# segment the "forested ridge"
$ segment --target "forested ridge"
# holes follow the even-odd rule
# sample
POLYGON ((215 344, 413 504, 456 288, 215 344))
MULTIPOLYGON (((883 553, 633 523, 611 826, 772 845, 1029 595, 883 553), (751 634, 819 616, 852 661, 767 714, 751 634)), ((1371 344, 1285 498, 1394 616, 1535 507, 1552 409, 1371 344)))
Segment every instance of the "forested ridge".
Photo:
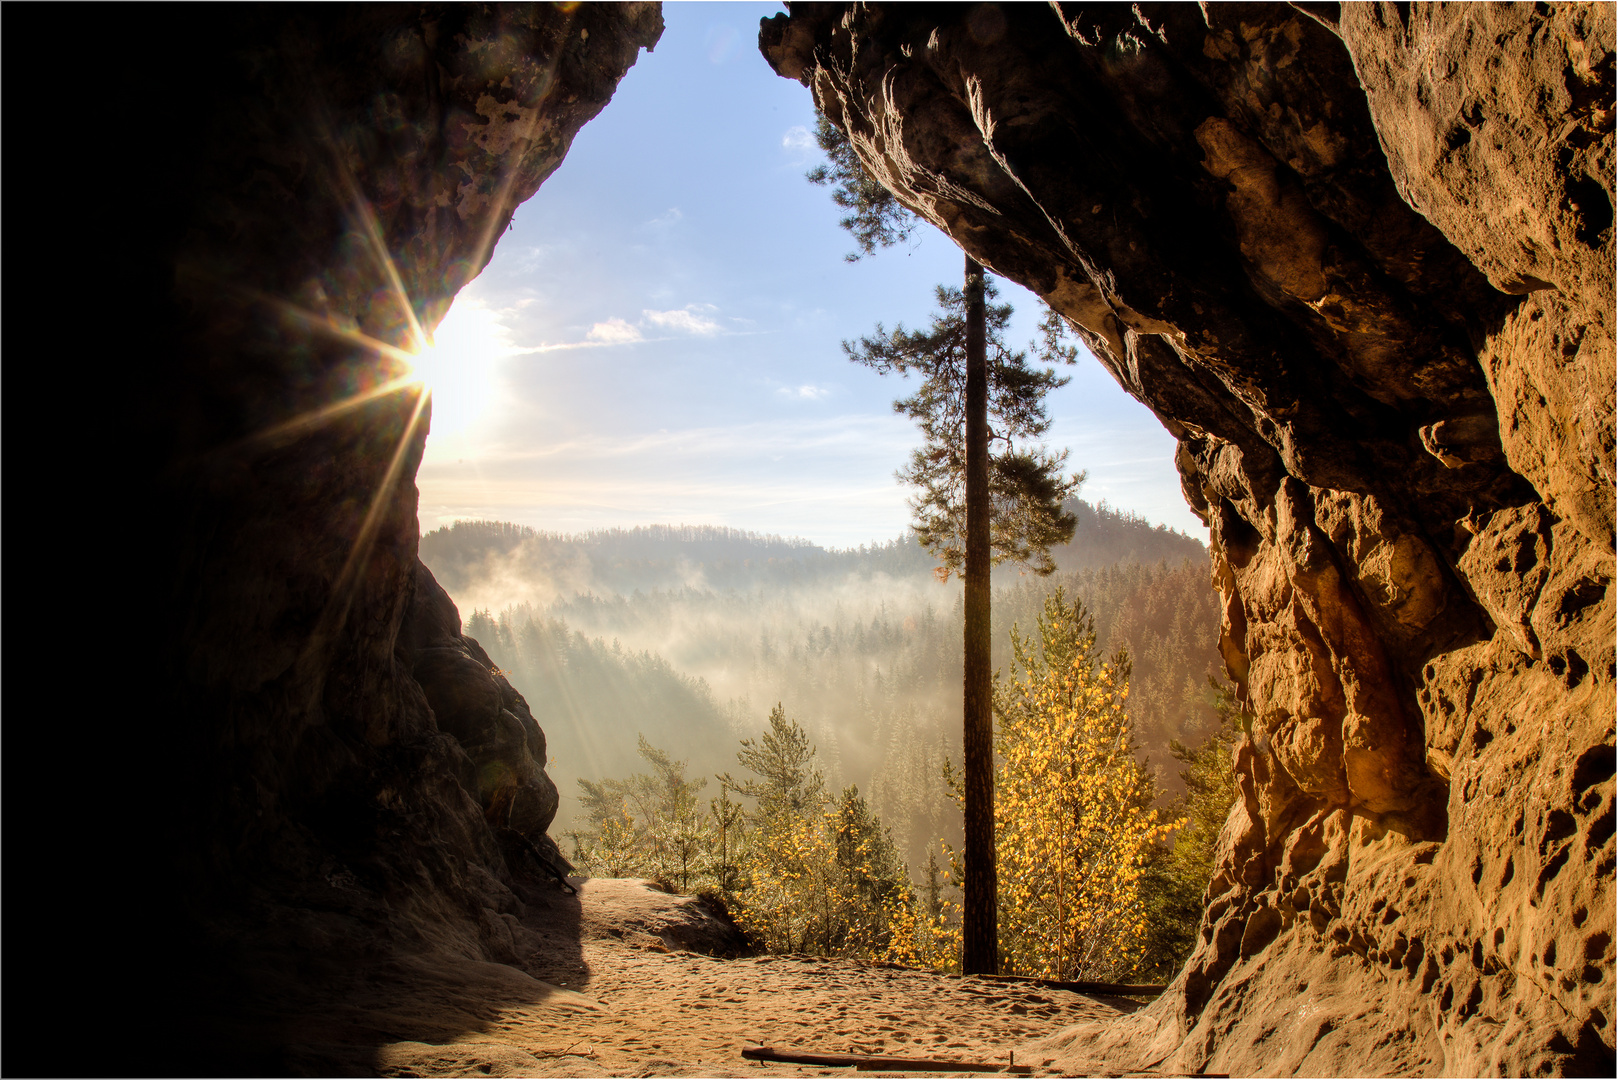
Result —
MULTIPOLYGON (((462 522, 422 537, 422 557, 469 615, 466 627, 524 694, 545 731, 563 803, 554 831, 560 836, 573 826, 579 810, 577 780, 627 775, 641 767, 635 736, 677 754, 698 777, 734 767, 736 738, 755 732, 774 704, 781 701, 811 737, 830 790, 857 784, 915 872, 926 861, 929 844, 959 832, 958 813, 939 780, 945 759, 959 763, 962 618, 959 583, 939 584, 933 559, 911 538, 838 551, 795 540, 722 528, 653 526, 565 536, 494 522, 462 522)), ((1142 753, 1166 793, 1180 788, 1167 748, 1171 739, 1193 740, 1214 721, 1208 676, 1217 666, 1218 609, 1204 550, 1195 540, 1124 513, 1074 500, 1068 507, 1080 521, 1073 543, 1052 551, 1059 570, 1048 578, 997 571, 994 598, 994 665, 1008 668, 1010 626, 1031 627, 1045 599, 1057 586, 1086 603, 1095 620, 1098 644, 1109 656, 1123 647, 1134 661, 1129 702, 1142 753)))
MULTIPOLYGON (((724 527, 654 526, 561 536, 500 522, 462 522, 422 537, 421 555, 468 615, 466 628, 526 698, 544 730, 563 803, 551 831, 587 873, 654 877, 673 888, 719 895, 761 949, 846 955, 955 969, 960 961, 963 598, 960 578, 944 583, 913 534, 844 551, 724 527)), ((992 644, 1006 819, 998 822, 1014 872, 1000 883, 1005 970, 1063 977, 1168 977, 1191 944, 1217 823, 1230 803, 1228 747, 1234 717, 1216 693, 1218 606, 1202 544, 1134 516, 1074 500, 1066 505, 1078 523, 1073 541, 1050 551, 1057 570, 1046 578, 1003 566, 993 575, 992 644), (1089 846, 1060 859, 1038 845, 1083 819, 1089 846), (1048 871, 1066 902, 1046 911, 1045 889, 1017 891, 1048 871), (1041 671, 1044 689, 1030 689, 1030 662, 1041 671)))
MULTIPOLYGON (((470 520, 433 530, 421 537, 420 554, 443 586, 461 602, 466 591, 493 580, 510 586, 547 587, 562 595, 578 593, 617 594, 690 585, 719 589, 766 583, 785 584, 862 572, 906 576, 930 573, 937 562, 909 533, 889 542, 830 550, 807 541, 717 526, 656 525, 568 534, 545 532, 505 522, 470 520)), ((1151 563, 1207 560, 1205 547, 1193 538, 1130 513, 1071 499, 1064 507, 1077 521, 1073 542, 1051 549, 1058 570, 1071 571, 1129 562, 1151 563)), ((996 569, 996 583, 1021 576, 1014 566, 996 569)), ((510 597, 477 604, 497 610, 518 598, 510 597)))

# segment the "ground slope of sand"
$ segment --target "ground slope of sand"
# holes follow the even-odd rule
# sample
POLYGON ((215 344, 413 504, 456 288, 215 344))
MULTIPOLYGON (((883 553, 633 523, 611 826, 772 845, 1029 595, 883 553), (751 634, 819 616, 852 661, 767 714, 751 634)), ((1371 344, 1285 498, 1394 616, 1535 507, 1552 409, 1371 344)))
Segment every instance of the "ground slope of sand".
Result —
MULTIPOLYGON (((335 999, 288 1021, 296 1048, 286 1064, 311 1074, 625 1076, 837 1075, 853 1070, 757 1063, 741 1058, 743 1047, 761 1043, 783 1050, 1001 1062, 1022 1043, 1074 1022, 1109 1019, 1137 1007, 1130 1001, 843 961, 793 957, 721 959, 685 947, 724 951, 725 927, 693 899, 667 895, 640 881, 576 880, 577 898, 558 892, 536 898, 520 921, 545 943, 519 969, 432 954, 380 963, 335 999)), ((1043 1060, 1019 1057, 1017 1064, 1040 1066, 1043 1060)))

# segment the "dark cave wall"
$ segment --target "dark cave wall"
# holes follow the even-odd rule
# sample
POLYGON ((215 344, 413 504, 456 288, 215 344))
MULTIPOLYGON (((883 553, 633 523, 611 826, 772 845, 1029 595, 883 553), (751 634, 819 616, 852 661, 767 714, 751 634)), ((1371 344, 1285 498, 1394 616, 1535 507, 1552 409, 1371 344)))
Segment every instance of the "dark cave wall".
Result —
POLYGON ((29 508, 29 540, 7 547, 14 616, 24 587, 43 622, 24 666, 95 718, 23 724, 8 724, 8 776, 7 867, 35 884, 7 892, 8 971, 32 987, 8 1006, 7 1072, 282 1071, 279 1059, 249 1060, 225 1033, 267 985, 294 986, 320 966, 412 947, 507 962, 522 951, 510 874, 532 843, 557 856, 544 831, 556 809, 540 730, 523 699, 497 673, 418 559, 415 476, 431 417, 401 355, 483 265, 515 209, 560 165, 576 132, 605 106, 626 71, 663 31, 658 4, 100 7, 7 10, 8 265, 31 289, 7 294, 49 338, 24 353, 9 321, 8 435, 28 410, 58 429, 6 459, 10 505, 29 508), (94 1059, 60 1055, 42 1035, 67 1023, 92 971, 121 1003, 77 1036, 94 1059), (193 1035, 141 1052, 180 1016, 193 1035))
MULTIPOLYGON (((254 882, 284 870, 288 893, 350 871, 407 907, 420 901, 421 875, 476 913, 503 901, 462 859, 505 872, 482 813, 539 841, 556 809, 556 790, 543 771, 543 737, 524 703, 461 630, 454 610, 417 558, 415 472, 431 419, 418 387, 390 383, 409 370, 388 348, 407 350, 486 261, 514 211, 562 161, 574 133, 603 107, 640 48, 654 44, 662 24, 656 6, 351 7, 329 13, 256 10, 225 17, 219 33, 237 77, 197 134, 202 149, 189 180, 196 188, 175 254, 175 300, 183 308, 183 392, 173 411, 182 427, 170 492, 193 522, 176 553, 180 715, 192 724, 184 753, 230 764, 210 791, 204 828, 252 855, 254 882)), ((241 870, 227 859, 197 869, 228 880, 241 870)), ((407 911, 393 933, 419 932, 407 911)))
POLYGON ((1609 5, 799 5, 761 26, 760 50, 780 74, 803 82, 883 184, 991 269, 1029 287, 1078 326, 1097 358, 1173 432, 1186 499, 1210 526, 1227 667, 1257 722, 1238 759, 1244 794, 1227 827, 1198 947, 1169 994, 1131 1023, 1056 1038, 1071 1068, 1135 1066, 1283 1073, 1610 1071, 1613 1051, 1613 8, 1609 5))

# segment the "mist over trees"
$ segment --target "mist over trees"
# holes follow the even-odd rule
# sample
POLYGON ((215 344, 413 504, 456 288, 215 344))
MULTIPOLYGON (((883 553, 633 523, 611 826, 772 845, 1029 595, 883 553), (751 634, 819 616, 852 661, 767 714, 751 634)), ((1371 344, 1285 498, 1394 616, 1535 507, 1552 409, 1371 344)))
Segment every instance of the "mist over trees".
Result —
POLYGON ((827 791, 809 735, 776 703, 760 736, 740 739, 734 759, 741 775, 717 775, 720 794, 705 803, 698 797, 709 781, 687 776, 687 763, 638 738, 639 755, 653 770, 624 778, 579 781, 587 814, 567 835, 576 865, 593 876, 649 878, 668 890, 719 898, 755 947, 772 953, 806 953, 948 968, 958 952, 959 936, 949 925, 951 907, 934 872, 930 889, 917 891, 886 827, 853 784, 836 794, 827 791))
MULTIPOLYGON (((708 527, 658 527, 563 536, 500 523, 464 522, 423 536, 421 556, 467 615, 467 627, 528 700, 546 735, 562 800, 555 831, 563 834, 582 814, 576 778, 624 777, 645 770, 635 736, 672 751, 699 777, 735 769, 736 739, 756 734, 761 719, 779 700, 810 734, 831 791, 853 784, 892 831, 901 856, 918 875, 936 838, 959 840, 959 812, 938 785, 944 758, 960 761, 962 616, 959 583, 939 584, 932 559, 911 537, 835 552, 800 541, 708 527)), ((1048 592, 1058 586, 1084 601, 1096 623, 1099 646, 1108 654, 1126 647, 1134 661, 1130 702, 1143 757, 1171 796, 1181 788, 1168 740, 1194 742, 1217 721, 1207 675, 1220 669, 1215 645, 1220 614, 1201 543, 1136 517, 1076 500, 1066 504, 1079 523, 1072 543, 1051 550, 1059 571, 1045 579, 1004 568, 994 578, 993 624, 1031 628, 1048 592)), ((1009 638, 994 634, 993 667, 1009 670, 1009 638)))
MULTIPOLYGON (((931 556, 909 535, 890 542, 841 550, 827 550, 809 542, 721 527, 659 525, 571 534, 549 533, 503 522, 460 521, 422 536, 420 555, 463 610, 499 609, 516 604, 546 604, 580 595, 611 596, 687 587, 722 591, 810 583, 860 572, 904 576, 928 572, 934 564, 931 556)), ((1168 533, 1186 544, 1202 547, 1179 533, 1168 533)))
MULTIPOLYGON (((1192 947, 1221 826, 1236 795, 1231 750, 1243 723, 1223 699, 1220 727, 1196 745, 1170 744, 1188 790, 1167 805, 1135 753, 1134 725, 1128 710, 1130 663, 1123 650, 1104 662, 1096 648, 1095 624, 1082 605, 1057 590, 1047 597, 1030 634, 1011 630, 1012 670, 996 687, 996 831, 1007 872, 999 881, 998 968, 1002 974, 1113 980, 1171 977, 1192 947)), ((841 956, 943 970, 965 969, 962 884, 967 881, 958 846, 941 839, 923 863, 902 860, 890 826, 853 784, 831 793, 809 734, 776 703, 760 736, 742 738, 733 747, 739 772, 716 774, 719 795, 702 801, 710 778, 688 775, 687 764, 638 736, 638 754, 652 769, 629 776, 577 780, 585 814, 566 834, 576 866, 592 876, 650 878, 669 891, 709 895, 727 907, 756 948, 769 952, 841 956)), ((946 763, 932 781, 958 802, 962 794, 956 770, 946 763)))
MULTIPOLYGON (((937 580, 935 560, 911 536, 846 550, 827 550, 804 541, 713 527, 650 527, 561 536, 498 522, 463 522, 422 537, 421 555, 467 615, 467 628, 526 698, 546 734, 562 804, 552 831, 569 848, 569 833, 581 834, 583 865, 746 897, 759 941, 883 955, 929 966, 948 966, 959 936, 958 874, 939 842, 961 847, 961 811, 942 779, 946 762, 961 764, 962 585, 937 580), (821 776, 822 804, 815 814, 777 819, 763 848, 756 799, 741 793, 740 782, 759 775, 738 761, 741 743, 783 723, 816 750, 808 769, 821 776), (813 866, 835 903, 822 905, 814 925, 794 920, 792 889, 750 891, 751 874, 767 881, 796 852, 819 852, 813 866), (838 828, 862 838, 836 862, 838 828), (859 923, 848 935, 834 929, 839 918, 859 923)), ((1141 776, 1149 777, 1156 820, 1188 823, 1146 854, 1130 910, 1145 913, 1145 938, 1131 931, 1127 950, 1105 950, 1084 970, 1119 972, 1138 960, 1136 977, 1168 978, 1192 942, 1214 841, 1232 799, 1229 756, 1239 724, 1208 678, 1223 670, 1216 646, 1220 612, 1204 547, 1190 537, 1107 507, 1071 499, 1064 508, 1077 521, 1073 542, 1051 549, 1057 571, 1046 578, 1003 567, 994 575, 992 661, 1003 682, 1017 678, 1010 628, 1034 635, 1056 589, 1085 607, 1097 656, 1129 655, 1128 721, 1141 776)), ((1030 970, 1047 965, 1011 949, 1005 961, 1030 970)))
MULTIPOLYGON (((719 591, 809 583, 852 576, 885 575, 896 578, 930 575, 938 561, 910 533, 890 541, 843 549, 825 549, 807 541, 722 527, 657 525, 566 534, 547 532, 505 522, 468 520, 430 531, 421 537, 419 554, 464 611, 567 600, 580 595, 606 597, 687 587, 719 591)), ((1077 519, 1072 541, 1050 549, 1058 571, 1072 571, 1121 563, 1194 562, 1206 565, 1206 549, 1198 540, 1134 514, 1072 498, 1062 508, 1077 519)), ((993 575, 997 586, 1027 577, 1017 566, 1001 566, 993 575)))

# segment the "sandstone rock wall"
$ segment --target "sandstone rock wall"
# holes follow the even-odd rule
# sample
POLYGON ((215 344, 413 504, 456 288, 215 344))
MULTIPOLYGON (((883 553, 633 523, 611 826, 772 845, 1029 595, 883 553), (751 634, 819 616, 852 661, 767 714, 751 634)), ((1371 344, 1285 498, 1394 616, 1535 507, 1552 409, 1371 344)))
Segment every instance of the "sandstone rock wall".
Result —
MULTIPOLYGON (((430 424, 430 402, 408 377, 408 352, 485 262, 514 211, 560 163, 576 130, 603 107, 640 48, 654 44, 662 24, 655 6, 357 7, 305 18, 265 9, 220 28, 239 72, 238 96, 209 114, 174 273, 192 376, 178 411, 189 428, 174 492, 201 525, 178 551, 187 631, 177 643, 184 715, 195 737, 185 752, 208 760, 241 755, 226 784, 211 792, 207 828, 254 854, 254 881, 284 868, 288 891, 307 887, 307 859, 321 859, 322 878, 370 867, 375 892, 397 891, 405 908, 447 896, 472 918, 510 902, 479 867, 505 874, 488 824, 540 841, 556 809, 556 789, 544 772, 544 738, 526 706, 474 642, 461 636, 457 612, 417 558, 414 473, 430 424), (302 834, 312 814, 342 838, 302 834)), ((228 877, 238 867, 202 865, 203 875, 228 877)), ((422 932, 407 913, 394 935, 422 932)))
POLYGON ((1614 752, 1614 17, 1612 5, 1324 4, 797 5, 761 26, 760 49, 779 74, 802 82, 884 185, 992 270, 1028 286, 1075 323, 1098 359, 1174 433, 1186 499, 1211 528, 1226 664, 1256 722, 1238 757, 1243 797, 1228 823, 1197 949, 1167 996, 1123 1027, 1066 1032, 1051 1041, 1074 1069, 1123 1066, 1261 1073, 1611 1073, 1613 1060, 1614 752))
POLYGON ((404 355, 483 266, 516 207, 549 176, 663 24, 656 3, 483 5, 418 4, 7 11, 7 69, 27 91, 7 100, 8 148, 20 148, 8 175, 8 254, 26 251, 29 321, 50 334, 26 366, 8 356, 17 400, 61 423, 29 444, 28 471, 47 483, 7 492, 41 522, 85 521, 57 532, 58 551, 30 551, 27 575, 51 593, 18 608, 43 618, 52 656, 24 666, 94 711, 95 720, 27 725, 46 742, 24 754, 21 727, 8 724, 8 794, 32 812, 7 819, 7 865, 34 883, 7 893, 8 974, 27 971, 30 988, 8 1004, 7 1072, 282 1072, 268 1029, 240 1034, 258 1001, 353 972, 356 959, 411 948, 507 963, 524 954, 513 875, 539 849, 558 858, 544 833, 557 807, 540 729, 418 561, 415 474, 432 413, 404 355), (81 648, 88 620, 108 647, 81 648), (82 1020, 83 997, 113 1004, 82 1020), (42 1036, 76 1023, 71 1039, 42 1036))

